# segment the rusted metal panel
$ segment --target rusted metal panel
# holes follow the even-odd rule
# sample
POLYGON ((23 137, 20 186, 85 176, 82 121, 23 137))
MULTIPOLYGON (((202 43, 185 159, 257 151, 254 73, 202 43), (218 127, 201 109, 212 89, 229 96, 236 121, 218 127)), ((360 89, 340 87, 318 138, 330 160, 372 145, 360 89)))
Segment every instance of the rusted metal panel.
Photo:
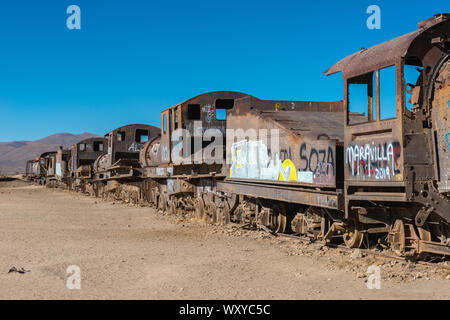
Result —
POLYGON ((25 171, 25 176, 31 178, 33 174, 33 164, 37 161, 35 160, 29 160, 26 162, 25 171))
POLYGON ((391 129, 381 130, 377 130, 376 125, 366 125, 364 131, 358 131, 354 128, 349 129, 349 139, 345 151, 345 172, 347 181, 402 181, 404 177, 403 172, 403 166, 402 139, 395 136, 391 129))
POLYGON ((40 176, 41 172, 40 160, 38 159, 36 159, 32 164, 32 176, 36 178, 40 176))
POLYGON ((103 137, 96 137, 83 140, 71 146, 70 173, 73 178, 80 177, 90 178, 93 169, 93 165, 96 159, 107 152, 107 139, 103 137))
POLYGON ((108 168, 119 164, 125 166, 140 167, 139 160, 139 152, 147 141, 152 139, 159 135, 160 129, 151 125, 137 124, 129 125, 118 128, 105 135, 107 142, 107 152, 99 157, 95 160, 94 169, 97 172, 106 171, 108 168))
POLYGON ((41 178, 49 177, 53 177, 55 173, 56 153, 56 151, 50 151, 42 153, 38 158, 39 162, 39 174, 41 178))
POLYGON ((217 190, 229 194, 241 194, 249 197, 260 198, 275 200, 286 202, 320 207, 337 210, 343 210, 344 206, 344 198, 342 193, 336 192, 327 192, 307 189, 297 188, 290 186, 276 186, 264 183, 256 183, 251 180, 244 181, 236 180, 228 180, 221 182, 217 182, 217 190))
POLYGON ((69 150, 65 150, 61 147, 60 147, 57 152, 55 159, 55 175, 57 179, 61 181, 65 179, 69 176, 69 164, 71 155, 71 151, 69 150))
MULTIPOLYGON (((227 136, 227 159, 232 161, 227 166, 227 178, 249 179, 260 180, 287 181, 291 183, 336 188, 336 178, 339 174, 337 164, 338 159, 342 154, 344 112, 315 111, 300 111, 284 110, 274 111, 260 110, 258 104, 253 101, 242 100, 228 114, 227 129, 234 133, 235 137, 227 136)), ((342 184, 342 174, 339 183, 342 184)), ((320 106, 320 102, 315 105, 320 106)))
POLYGON ((223 140, 225 136, 226 120, 218 117, 218 110, 225 110, 233 108, 236 101, 249 95, 240 92, 226 91, 216 91, 202 94, 178 104, 165 110, 161 114, 161 138, 158 151, 160 164, 169 163, 173 163, 174 165, 189 164, 193 163, 198 164, 205 163, 207 159, 201 151, 204 147, 202 139, 205 132, 213 130, 222 135, 223 140), (175 138, 174 133, 178 129, 183 129, 189 136, 181 141, 175 138))
POLYGON ((450 222, 450 200, 448 196, 448 145, 445 137, 448 132, 448 72, 445 64, 449 56, 450 14, 442 14, 419 24, 419 30, 352 55, 342 60, 328 70, 326 74, 342 71, 344 82, 345 134, 344 142, 345 166, 346 217, 349 217, 350 208, 356 200, 358 205, 363 201, 383 202, 384 206, 391 202, 403 202, 410 203, 408 215, 419 216, 422 210, 433 213, 435 220, 437 216, 450 222), (390 103, 397 113, 394 119, 380 119, 380 84, 383 80, 380 76, 380 69, 391 65, 395 66, 395 100, 390 103), (366 84, 368 88, 367 93, 368 118, 358 123, 350 122, 349 107, 351 98, 349 91, 349 84, 366 84), (405 65, 416 66, 420 74, 414 83, 409 84, 411 96, 409 102, 413 105, 411 110, 407 109, 406 100, 405 65), (374 117, 373 107, 376 111, 374 117))
POLYGON ((432 120, 435 127, 435 133, 438 170, 438 179, 439 181, 438 188, 441 193, 450 192, 450 110, 450 61, 447 61, 442 67, 436 82, 434 90, 434 96, 432 116, 432 120))

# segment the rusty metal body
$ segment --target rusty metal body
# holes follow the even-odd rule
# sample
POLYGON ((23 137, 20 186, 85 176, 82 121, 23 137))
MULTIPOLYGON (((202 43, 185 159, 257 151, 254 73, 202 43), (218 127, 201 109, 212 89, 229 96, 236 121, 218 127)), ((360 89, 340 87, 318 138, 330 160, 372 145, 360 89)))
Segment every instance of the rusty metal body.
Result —
POLYGON ((83 140, 71 146, 70 150, 71 152, 71 156, 69 166, 70 175, 72 179, 90 179, 92 178, 94 162, 101 156, 107 152, 107 139, 103 137, 96 137, 83 140))
POLYGON ((153 126, 141 124, 134 124, 121 127, 116 129, 105 135, 107 142, 107 152, 98 157, 93 165, 94 171, 93 183, 89 185, 89 192, 102 197, 117 199, 121 199, 135 203, 140 202, 141 198, 141 187, 142 170, 139 161, 139 155, 140 151, 146 142, 155 139, 160 133, 160 129, 153 126))
POLYGON ((45 152, 36 158, 37 162, 33 166, 33 172, 35 176, 34 179, 37 183, 44 184, 49 180, 54 179, 56 163, 56 151, 48 151, 50 152, 45 152))
POLYGON ((26 163, 25 172, 25 179, 27 179, 28 181, 32 181, 36 178, 35 177, 39 175, 38 168, 39 170, 39 161, 36 159, 32 160, 28 160, 26 163))
MULTIPOLYGON (((285 201, 314 205, 319 205, 334 209, 343 209, 343 202, 342 191, 344 182, 341 159, 343 152, 343 141, 344 135, 342 102, 316 102, 313 107, 309 102, 291 102, 292 106, 287 110, 274 107, 276 103, 272 103, 272 108, 260 108, 258 102, 253 99, 240 100, 234 109, 230 110, 227 121, 227 129, 234 132, 251 129, 239 137, 227 137, 227 158, 231 160, 226 169, 227 183, 221 184, 225 191, 230 192, 242 182, 242 188, 249 190, 246 184, 253 183, 251 189, 260 188, 262 193, 255 192, 252 196, 281 200, 286 196, 285 201), (283 189, 282 194, 272 191, 277 188, 283 189), (287 190, 296 190, 291 196, 287 190), (254 132, 253 138, 248 136, 254 132), (318 188, 324 192, 317 192, 318 188), (266 137, 257 136, 261 134, 266 137)), ((352 113, 352 117, 365 118, 365 116, 352 113)))
POLYGON ((70 176, 69 168, 69 164, 71 156, 71 154, 70 150, 66 150, 61 147, 57 151, 55 159, 55 178, 58 182, 67 183, 67 180, 70 176))
POLYGON ((226 120, 218 118, 218 110, 226 111, 234 107, 237 100, 247 97, 249 96, 243 93, 227 91, 218 91, 199 95, 175 105, 161 112, 161 131, 160 136, 146 143, 140 153, 140 162, 146 179, 142 189, 143 196, 147 201, 155 203, 161 202, 160 207, 171 207, 174 211, 181 206, 187 209, 192 209, 194 205, 193 201, 197 197, 202 198, 204 193, 215 190, 216 179, 223 179, 222 165, 225 154, 222 152, 212 159, 203 151, 211 144, 202 140, 203 135, 213 131, 221 136, 214 142, 221 144, 225 141, 226 120))
POLYGON ((161 137, 147 143, 141 151, 140 159, 148 185, 143 189, 147 199, 162 209, 167 208, 172 212, 201 207, 205 207, 210 219, 217 220, 214 212, 223 205, 223 194, 248 194, 254 189, 253 197, 289 201, 287 194, 291 188, 291 198, 293 202, 308 202, 306 196, 327 206, 343 207, 342 185, 344 179, 334 170, 336 166, 336 152, 342 154, 343 138, 343 106, 341 101, 333 102, 280 101, 270 100, 261 100, 242 93, 221 91, 203 94, 176 105, 162 112, 162 121, 161 137), (233 168, 232 164, 224 165, 227 153, 230 159, 231 148, 242 148, 238 152, 249 148, 249 144, 255 147, 250 151, 265 155, 264 164, 267 175, 271 175, 274 179, 265 179, 262 175, 257 179, 241 169, 233 168), (261 141, 239 141, 237 145, 232 143, 229 130, 245 130, 250 128, 257 131, 262 130, 278 129, 282 138, 280 150, 272 150, 276 164, 269 168, 268 149, 261 141), (315 177, 316 181, 297 181, 297 172, 294 166, 302 167, 307 152, 316 154, 312 168, 319 162, 324 162, 323 169, 316 172, 315 177), (213 153, 207 152, 210 144, 205 142, 196 144, 195 139, 200 139, 211 129, 224 134, 214 139, 227 149, 213 153), (218 108, 224 108, 226 112, 226 119, 220 120, 216 117, 218 108), (176 129, 184 129, 188 132, 180 140, 176 129), (323 187, 322 193, 312 189, 316 183, 323 187), (322 128, 328 125, 327 135, 322 128), (337 192, 337 184, 341 185, 341 191, 337 192), (301 117, 304 122, 292 120, 301 117), (181 150, 189 150, 188 154, 183 154, 181 150), (222 182, 226 176, 232 178, 222 182), (182 145, 181 149, 176 148, 177 144, 182 145), (321 158, 324 151, 326 160, 321 158), (196 112, 192 111, 193 106, 197 108, 196 112), (338 142, 340 150, 336 151, 338 142), (313 143, 318 149, 312 148, 313 143), (233 177, 228 176, 233 171, 233 177))
POLYGON ((86 192, 89 187, 92 183, 93 175, 93 166, 96 159, 106 153, 107 143, 107 139, 103 137, 95 137, 83 140, 71 146, 69 150, 70 152, 70 160, 68 161, 67 172, 68 170, 67 182, 70 189, 79 190, 86 192))
POLYGON ((365 229, 369 226, 383 226, 392 227, 389 238, 398 238, 402 230, 408 230, 414 240, 408 245, 403 244, 403 254, 415 255, 429 252, 450 255, 449 226, 450 219, 449 176, 450 165, 448 140, 450 108, 450 64, 449 60, 450 14, 438 15, 419 24, 419 29, 406 35, 354 54, 342 60, 326 71, 326 75, 342 71, 344 83, 344 105, 346 110, 345 125, 345 219, 363 222, 365 229), (395 101, 390 102, 395 113, 390 119, 382 119, 380 89, 383 83, 380 73, 391 65, 395 70, 395 101), (350 92, 351 85, 365 85, 367 89, 367 100, 366 107, 368 118, 364 121, 356 123, 350 120, 348 114, 350 107, 356 103, 350 92), (418 68, 417 82, 406 84, 406 72, 410 65, 418 68), (395 220, 401 220, 394 229, 395 220), (411 99, 407 100, 407 93, 411 93, 411 99), (408 102, 413 106, 407 109, 408 102))
MULTIPOLYGON (((174 214, 194 213, 198 218, 220 224, 232 221, 270 229, 274 232, 292 232, 319 239, 341 238, 348 247, 360 247, 367 235, 372 234, 401 255, 419 258, 434 254, 450 256, 450 135, 449 131, 450 99, 450 14, 440 14, 420 23, 418 30, 354 54, 340 61, 326 71, 327 75, 342 71, 344 87, 344 101, 322 102, 262 100, 243 93, 227 91, 205 93, 175 105, 161 112, 161 129, 145 125, 131 125, 118 128, 105 136, 107 148, 94 162, 94 174, 91 178, 93 194, 134 202, 145 202, 174 214), (406 79, 412 67, 418 70, 412 82, 406 79), (387 86, 396 89, 393 96, 383 95, 387 86), (392 70, 394 80, 389 84, 384 76, 392 70), (361 98, 355 88, 363 89, 361 98)), ((55 175, 56 151, 41 155, 38 162, 27 162, 27 174, 52 180, 55 175)), ((83 174, 85 164, 80 163, 78 154, 72 153, 71 172, 83 174)), ((57 156, 63 158, 62 149, 57 156)))
MULTIPOLYGON (((222 211, 222 219, 244 221, 263 225, 277 232, 287 232, 289 222, 297 233, 302 226, 309 208, 325 208, 329 215, 337 219, 341 218, 345 203, 343 189, 344 182, 342 161, 344 133, 343 101, 331 102, 285 102, 286 107, 279 107, 279 102, 271 102, 269 109, 266 102, 261 109, 258 99, 243 99, 236 104, 235 108, 229 111, 227 118, 227 129, 231 132, 243 131, 241 135, 227 136, 226 158, 230 159, 225 171, 226 179, 218 183, 217 188, 225 197, 225 201, 217 205, 222 211), (234 195, 239 195, 239 201, 231 200, 234 195)), ((317 211, 311 213, 312 219, 319 220, 319 225, 323 224, 321 232, 323 237, 329 228, 329 224, 322 220, 328 217, 317 211)), ((367 118, 361 114, 351 114, 355 118, 367 118)), ((305 233, 317 233, 317 228, 312 228, 305 233)))
POLYGON ((154 138, 159 134, 160 129, 153 126, 141 124, 134 124, 121 127, 116 129, 105 135, 107 142, 107 152, 97 158, 94 164, 95 180, 125 179, 134 177, 138 172, 133 169, 140 168, 139 159, 139 153, 145 142, 154 138))

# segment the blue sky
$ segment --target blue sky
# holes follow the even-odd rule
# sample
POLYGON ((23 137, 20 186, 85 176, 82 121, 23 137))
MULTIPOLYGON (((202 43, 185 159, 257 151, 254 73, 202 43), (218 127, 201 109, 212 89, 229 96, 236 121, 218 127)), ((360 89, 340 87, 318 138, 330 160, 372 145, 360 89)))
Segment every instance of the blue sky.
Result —
POLYGON ((25 140, 38 139, 54 133, 65 132, 77 133, 88 132, 103 134, 119 126, 132 123, 145 123, 159 126, 159 112, 169 106, 201 93, 216 90, 233 90, 245 92, 262 99, 334 101, 342 99, 341 74, 327 77, 322 73, 336 61, 364 47, 368 47, 416 29, 417 23, 439 12, 449 12, 449 1, 416 1, 284 1, 280 0, 168 1, 119 0, 115 1, 86 0, 28 1, 3 1, 0 5, 0 141, 25 140), (369 30, 366 26, 366 9, 371 3, 381 7, 381 30, 369 30), (70 30, 66 28, 67 6, 75 4, 81 8, 81 30, 70 30))

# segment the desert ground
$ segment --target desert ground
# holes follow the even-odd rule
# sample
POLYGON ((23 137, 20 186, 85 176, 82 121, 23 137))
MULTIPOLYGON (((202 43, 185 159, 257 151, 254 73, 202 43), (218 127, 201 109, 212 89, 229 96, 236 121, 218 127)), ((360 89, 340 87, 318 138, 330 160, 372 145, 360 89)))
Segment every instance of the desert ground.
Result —
POLYGON ((178 217, 163 215, 148 207, 138 207, 111 202, 59 189, 51 189, 17 181, 0 182, 0 299, 450 299, 450 271, 441 268, 446 262, 431 266, 383 258, 305 243, 293 239, 273 236, 263 231, 247 231, 235 225, 215 226, 178 217), (368 289, 366 269, 371 264, 381 268, 381 289, 368 289), (81 289, 68 289, 66 285, 69 274, 67 268, 73 265, 79 266, 81 274, 81 289), (13 267, 26 272, 9 272, 13 267))

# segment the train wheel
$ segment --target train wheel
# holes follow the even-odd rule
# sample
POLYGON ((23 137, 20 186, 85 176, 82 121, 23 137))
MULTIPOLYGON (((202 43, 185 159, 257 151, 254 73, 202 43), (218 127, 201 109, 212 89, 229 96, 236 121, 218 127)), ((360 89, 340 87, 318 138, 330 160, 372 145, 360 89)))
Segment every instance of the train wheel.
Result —
POLYGON ((160 194, 158 197, 158 202, 157 209, 163 211, 161 212, 165 212, 167 208, 167 202, 166 198, 164 194, 160 194))
POLYGON ((401 219, 397 219, 391 229, 388 235, 388 241, 390 244, 392 249, 397 255, 402 256, 406 256, 412 259, 423 259, 427 257, 430 253, 420 251, 419 240, 426 241, 431 241, 431 233, 428 224, 425 223, 422 227, 418 227, 416 232, 416 226, 411 223, 405 222, 401 219))
POLYGON ((343 240, 347 247, 352 248, 357 248, 361 247, 364 238, 364 234, 363 233, 359 231, 359 224, 355 222, 351 222, 348 227, 348 231, 347 232, 343 234, 343 240))
POLYGON ((172 200, 169 200, 168 205, 168 213, 171 215, 176 215, 176 201, 174 199, 170 199, 172 200))
POLYGON ((226 225, 230 223, 231 218, 230 215, 230 210, 231 212, 230 206, 226 200, 224 202, 224 206, 222 211, 221 222, 222 225, 226 225))
POLYGON ((239 203, 239 196, 235 194, 232 194, 230 198, 225 200, 225 201, 229 207, 230 210, 229 211, 230 213, 238 207, 239 203))
POLYGON ((273 211, 270 218, 271 222, 272 230, 276 233, 283 233, 286 231, 286 227, 287 221, 286 212, 284 207, 282 204, 278 204, 274 206, 273 211))
POLYGON ((404 254, 405 244, 405 230, 403 221, 401 219, 397 219, 391 229, 388 236, 388 241, 390 244, 392 249, 397 255, 401 256, 404 254))
POLYGON ((201 197, 197 197, 195 200, 195 217, 198 219, 203 219, 203 218, 205 214, 205 206, 204 201, 201 197))
POLYGON ((206 208, 206 222, 210 223, 215 224, 218 222, 218 217, 217 208, 214 202, 209 202, 206 208))

